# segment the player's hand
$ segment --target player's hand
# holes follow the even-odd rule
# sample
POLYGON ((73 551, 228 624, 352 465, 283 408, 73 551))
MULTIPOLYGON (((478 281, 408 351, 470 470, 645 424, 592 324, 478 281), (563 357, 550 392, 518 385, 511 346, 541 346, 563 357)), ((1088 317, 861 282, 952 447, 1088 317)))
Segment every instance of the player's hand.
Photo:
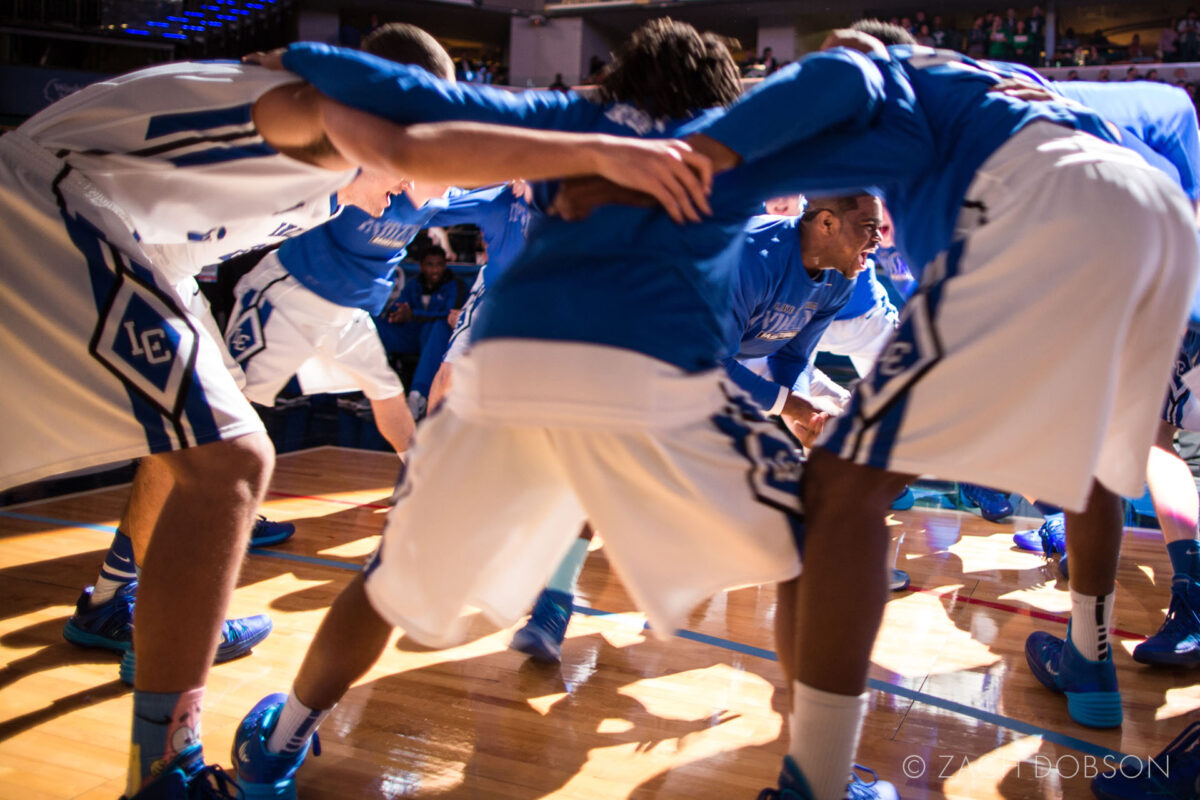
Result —
POLYGON ((405 302, 395 307, 388 315, 388 321, 395 324, 403 324, 412 321, 413 317, 413 312, 409 303, 405 302))
POLYGON ((1071 104, 1067 99, 1032 81, 1018 78, 1005 78, 995 85, 988 91, 1028 101, 1046 101, 1071 104))
POLYGON ((287 48, 280 48, 270 51, 261 51, 248 54, 242 57, 243 63, 259 65, 272 70, 285 70, 281 59, 287 48))
POLYGON ((596 173, 624 187, 652 195, 676 223, 699 222, 702 214, 712 214, 708 199, 712 184, 713 165, 707 157, 696 152, 687 143, 677 140, 645 140, 605 136, 593 151, 596 173))
POLYGON ((848 29, 836 29, 829 34, 823 42, 820 48, 823 51, 838 47, 842 47, 866 54, 887 58, 888 54, 886 46, 878 39, 865 33, 848 29))
POLYGON ((451 309, 448 313, 447 322, 452 331, 454 330, 462 313, 462 309, 451 309))
POLYGON ((829 418, 829 414, 819 410, 799 395, 790 392, 779 415, 795 437, 807 448, 811 448, 829 418))
POLYGON ((578 221, 586 218, 599 206, 613 204, 647 207, 657 205, 655 198, 648 194, 621 187, 606 178, 590 177, 570 179, 563 182, 548 211, 569 221, 578 221))

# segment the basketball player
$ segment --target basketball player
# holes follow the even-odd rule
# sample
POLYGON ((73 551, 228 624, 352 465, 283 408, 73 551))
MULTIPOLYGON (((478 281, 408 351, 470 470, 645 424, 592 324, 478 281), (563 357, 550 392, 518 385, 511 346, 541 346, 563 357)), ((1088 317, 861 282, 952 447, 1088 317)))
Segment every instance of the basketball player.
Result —
MULTIPOLYGON (((741 198, 706 221, 680 229, 655 210, 608 206, 582 225, 544 218, 531 223, 528 242, 506 274, 492 284, 473 327, 472 349, 457 362, 449 396, 419 435, 400 500, 389 519, 383 544, 366 570, 337 599, 306 656, 290 696, 269 695, 245 717, 234 748, 242 784, 290 794, 312 732, 350 685, 372 666, 395 624, 426 645, 445 646, 461 636, 459 613, 473 604, 499 625, 517 620, 568 548, 582 520, 589 519, 604 533, 609 559, 656 630, 669 633, 693 605, 719 587, 784 579, 799 567, 793 534, 796 506, 787 490, 799 471, 790 446, 732 389, 722 390, 719 366, 726 328, 722 312, 740 247, 739 233, 765 196, 741 198), (443 490, 454 481, 471 481, 478 502, 446 504, 443 490)), ((636 120, 646 132, 674 130, 667 120, 695 108, 730 101, 738 91, 738 73, 722 44, 678 23, 657 21, 638 31, 608 77, 612 100, 636 100, 638 105, 597 106, 593 117, 636 120)), ((570 108, 570 95, 546 99, 454 90, 403 70, 392 72, 360 60, 375 76, 360 103, 401 110, 427 84, 455 106, 446 113, 474 114, 482 99, 517 121, 544 120, 537 103, 570 108)), ((313 75, 355 67, 326 61, 313 75)), ((283 62, 289 66, 307 57, 293 48, 283 62)), ((302 70, 338 56, 328 49, 302 70)), ((544 209, 549 193, 539 185, 534 198, 544 209)))
POLYGON ((7 404, 1 484, 9 486, 72 469, 153 453, 164 480, 153 487, 162 507, 137 510, 157 520, 145 552, 136 616, 133 744, 127 793, 131 797, 182 797, 202 786, 225 792, 216 767, 204 767, 199 744, 200 700, 250 526, 269 477, 274 453, 259 421, 224 364, 211 320, 192 312, 177 290, 201 266, 327 218, 332 194, 352 181, 358 192, 381 197, 404 177, 484 183, 513 177, 513 166, 534 177, 616 171, 661 192, 674 209, 695 213, 687 192, 697 187, 687 151, 671 144, 493 130, 478 126, 402 127, 352 111, 281 72, 224 63, 156 66, 94 84, 54 104, 0 140, 0 221, 7 247, 0 268, 0 364, 23 400, 7 404), (489 142, 489 167, 476 158, 481 136, 489 142), (363 162, 376 169, 354 177, 363 162))

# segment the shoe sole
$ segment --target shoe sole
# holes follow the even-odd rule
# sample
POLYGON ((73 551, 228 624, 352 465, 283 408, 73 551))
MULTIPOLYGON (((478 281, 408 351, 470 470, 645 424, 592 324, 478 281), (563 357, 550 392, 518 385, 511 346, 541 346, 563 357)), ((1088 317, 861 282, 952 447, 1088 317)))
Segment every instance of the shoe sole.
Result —
POLYGON ((257 548, 277 545, 292 538, 295 532, 293 531, 283 534, 279 534, 271 536, 267 536, 252 538, 249 544, 249 548, 257 548))
POLYGON ((1200 652, 1187 654, 1152 653, 1148 656, 1144 653, 1139 653, 1136 647, 1132 655, 1135 661, 1144 665, 1192 668, 1200 667, 1200 652))
POLYGON ((1117 727, 1122 724, 1123 716, 1120 692, 1065 692, 1067 700, 1069 714, 1073 720, 1088 727, 1105 728, 1117 727))
POLYGON ((911 578, 907 572, 897 569, 893 569, 891 573, 893 580, 889 582, 889 590, 893 592, 903 591, 909 587, 911 583, 911 578))
POLYGON ((123 654, 131 649, 131 644, 124 644, 110 638, 90 633, 76 626, 69 620, 64 626, 62 633, 65 640, 75 645, 87 648, 105 649, 115 653, 123 654))
POLYGON ((296 800, 297 795, 295 778, 272 784, 259 784, 247 783, 239 781, 242 796, 248 800, 296 800))

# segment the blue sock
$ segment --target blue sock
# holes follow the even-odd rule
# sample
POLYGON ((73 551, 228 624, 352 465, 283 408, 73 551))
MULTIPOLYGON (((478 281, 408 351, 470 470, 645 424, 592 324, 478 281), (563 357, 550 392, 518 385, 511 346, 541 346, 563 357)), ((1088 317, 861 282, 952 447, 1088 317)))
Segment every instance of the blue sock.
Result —
POLYGON ((119 589, 136 579, 137 572, 131 540, 127 535, 118 530, 107 553, 94 587, 91 602, 93 607, 104 603, 111 599, 119 589))
POLYGON ((1194 582, 1200 582, 1200 541, 1193 539, 1168 542, 1166 548, 1177 580, 1184 576, 1194 582))
POLYGON ((159 775, 185 750, 200 743, 200 709, 203 687, 177 693, 158 693, 134 691, 132 738, 128 793, 130 797, 159 775))

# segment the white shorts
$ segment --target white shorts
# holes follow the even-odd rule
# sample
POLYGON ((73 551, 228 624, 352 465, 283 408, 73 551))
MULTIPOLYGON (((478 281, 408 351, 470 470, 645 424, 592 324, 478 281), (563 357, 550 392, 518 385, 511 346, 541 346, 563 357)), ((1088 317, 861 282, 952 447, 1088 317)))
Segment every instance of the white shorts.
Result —
POLYGON ((303 394, 361 391, 371 400, 383 400, 403 394, 403 386, 389 363, 370 314, 362 309, 337 305, 317 295, 289 274, 281 265, 276 252, 269 253, 234 287, 236 301, 226 333, 226 343, 245 375, 245 393, 252 401, 269 407, 294 374, 298 377, 303 394))
POLYGON ((1190 330, 1185 333, 1178 351, 1162 412, 1162 419, 1179 429, 1195 432, 1200 431, 1200 397, 1188 387, 1184 380, 1184 376, 1197 367, 1200 362, 1200 334, 1190 330))
POLYGON ((927 268, 922 286, 905 307, 900 326, 869 377, 859 384, 849 414, 827 428, 820 445, 846 459, 899 473, 923 474, 1014 490, 1075 511, 1083 507, 1094 478, 1116 493, 1139 496, 1171 365, 1196 280, 1197 250, 1190 206, 1178 187, 1129 151, 1045 122, 1020 131, 981 166, 966 196, 977 208, 962 211, 954 245, 927 268))
POLYGON ((443 363, 454 363, 466 353, 470 345, 471 327, 478 311, 479 306, 485 294, 484 275, 485 265, 477 274, 448 343, 447 350, 443 359, 443 363))
POLYGON ((377 613, 424 644, 444 648, 463 636, 463 613, 477 607, 497 625, 510 625, 524 615, 587 521, 603 533, 609 561, 659 636, 670 636, 697 603, 726 588, 792 579, 799 572, 799 460, 789 441, 716 371, 689 375, 668 364, 630 351, 593 345, 509 339, 480 342, 458 364, 448 400, 419 427, 399 501, 388 516, 380 548, 367 568, 366 591, 377 613))
POLYGON ((897 327, 897 318, 890 306, 877 305, 861 316, 832 321, 818 343, 816 349, 849 358, 859 375, 866 375, 873 366, 879 354, 890 340, 897 327))
POLYGON ((211 336, 203 318, 187 310, 194 296, 183 297, 147 260, 106 197, 78 173, 69 172, 55 184, 63 163, 16 131, 0 138, 0 343, 0 375, 4 375, 0 486, 7 487, 70 471, 263 431, 263 425, 224 365, 223 345, 211 336))

